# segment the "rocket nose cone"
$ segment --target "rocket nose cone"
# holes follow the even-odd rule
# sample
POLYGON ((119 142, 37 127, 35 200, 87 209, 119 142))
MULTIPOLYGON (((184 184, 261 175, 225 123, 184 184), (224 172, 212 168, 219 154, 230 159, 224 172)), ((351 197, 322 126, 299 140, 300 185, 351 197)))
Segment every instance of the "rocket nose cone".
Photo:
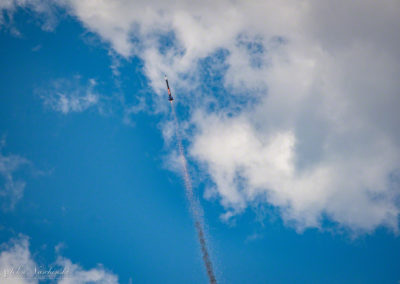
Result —
POLYGON ((165 80, 167 80, 167 76, 165 74, 165 80))

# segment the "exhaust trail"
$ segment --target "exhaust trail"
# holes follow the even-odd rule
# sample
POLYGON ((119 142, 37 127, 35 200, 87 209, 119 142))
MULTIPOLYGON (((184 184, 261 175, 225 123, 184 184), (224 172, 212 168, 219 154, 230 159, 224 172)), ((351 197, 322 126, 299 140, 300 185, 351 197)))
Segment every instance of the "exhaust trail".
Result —
POLYGON ((208 252, 208 248, 206 243, 206 239, 204 233, 204 226, 202 216, 203 216, 201 207, 196 201, 193 191, 190 174, 188 170, 187 163, 182 142, 182 138, 180 134, 178 121, 173 102, 174 101, 170 99, 171 109, 175 125, 175 129, 176 137, 180 155, 182 162, 183 174, 185 186, 185 190, 186 196, 189 202, 190 209, 194 219, 197 235, 201 250, 203 262, 204 263, 209 281, 210 284, 216 284, 217 282, 215 277, 212 263, 208 252))

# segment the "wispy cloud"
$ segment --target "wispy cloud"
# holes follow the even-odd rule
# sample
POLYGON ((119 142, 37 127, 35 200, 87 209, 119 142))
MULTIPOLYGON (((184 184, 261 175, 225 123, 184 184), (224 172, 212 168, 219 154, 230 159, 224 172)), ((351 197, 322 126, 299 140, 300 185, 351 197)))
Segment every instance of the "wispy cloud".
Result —
POLYGON ((38 23, 44 31, 52 31, 57 26, 58 20, 58 10, 56 6, 53 1, 49 0, 6 0, 4 1, 0 1, 0 29, 5 29, 15 36, 19 37, 23 35, 22 34, 14 22, 14 15, 18 10, 22 9, 35 12, 31 15, 37 19, 38 23))
POLYGON ((24 165, 31 164, 28 160, 20 156, 11 154, 3 154, 3 146, 5 142, 4 137, 0 146, 0 175, 2 179, 2 183, 0 185, 0 199, 2 203, 2 208, 5 210, 13 210, 18 201, 23 197, 24 190, 26 185, 25 181, 20 180, 15 178, 15 173, 19 171, 24 165))
POLYGON ((138 99, 138 103, 134 105, 125 105, 123 102, 124 113, 123 122, 128 125, 133 126, 135 125, 134 121, 132 119, 132 115, 134 115, 147 109, 147 106, 144 98, 143 97, 139 97, 138 99))
POLYGON ((95 92, 96 81, 93 79, 89 79, 86 83, 82 84, 79 75, 70 80, 66 79, 59 79, 52 82, 50 87, 47 91, 41 90, 37 90, 45 105, 53 110, 66 114, 73 112, 81 112, 95 106, 99 107, 100 95, 95 92))

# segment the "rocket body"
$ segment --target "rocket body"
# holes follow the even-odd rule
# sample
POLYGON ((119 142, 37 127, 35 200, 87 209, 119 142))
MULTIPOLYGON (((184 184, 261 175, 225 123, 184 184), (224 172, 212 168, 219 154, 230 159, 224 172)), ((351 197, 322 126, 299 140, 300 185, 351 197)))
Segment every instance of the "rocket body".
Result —
POLYGON ((171 93, 167 77, 165 74, 165 79, 167 87, 168 93, 168 97, 169 95, 168 99, 169 101, 173 101, 174 100, 171 93))

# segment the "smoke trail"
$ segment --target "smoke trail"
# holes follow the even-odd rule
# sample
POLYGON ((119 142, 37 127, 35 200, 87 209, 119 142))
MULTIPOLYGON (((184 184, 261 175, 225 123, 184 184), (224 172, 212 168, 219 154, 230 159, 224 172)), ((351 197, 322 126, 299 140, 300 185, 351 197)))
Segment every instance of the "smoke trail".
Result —
POLYGON ((182 143, 182 139, 179 130, 179 126, 173 103, 171 100, 171 109, 175 124, 176 137, 181 158, 183 167, 183 174, 185 186, 185 190, 186 196, 189 202, 190 207, 194 220, 198 238, 200 244, 204 265, 205 265, 209 281, 212 284, 216 284, 217 282, 214 273, 212 263, 209 256, 208 250, 204 233, 204 228, 202 220, 202 211, 200 205, 197 203, 193 193, 193 190, 191 180, 187 166, 187 162, 185 157, 184 150, 182 143))

